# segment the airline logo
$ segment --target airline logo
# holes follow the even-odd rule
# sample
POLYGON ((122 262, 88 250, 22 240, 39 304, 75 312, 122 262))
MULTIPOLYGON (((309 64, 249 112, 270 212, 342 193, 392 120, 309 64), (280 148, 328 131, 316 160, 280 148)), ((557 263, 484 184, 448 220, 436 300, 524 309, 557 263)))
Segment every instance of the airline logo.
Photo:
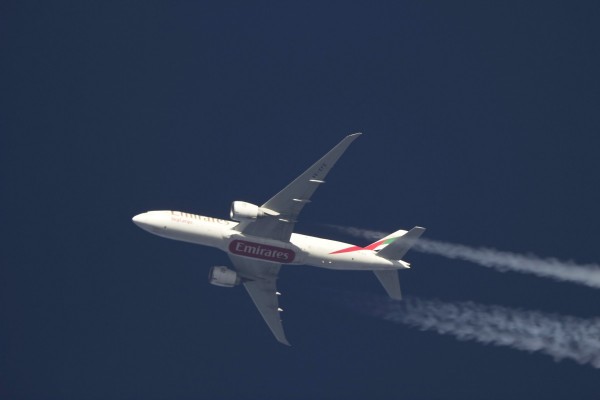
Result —
POLYGON ((295 252, 285 248, 261 244, 240 240, 233 240, 229 245, 229 251, 234 254, 254 258, 275 262, 284 263, 289 263, 293 261, 295 257, 295 252))

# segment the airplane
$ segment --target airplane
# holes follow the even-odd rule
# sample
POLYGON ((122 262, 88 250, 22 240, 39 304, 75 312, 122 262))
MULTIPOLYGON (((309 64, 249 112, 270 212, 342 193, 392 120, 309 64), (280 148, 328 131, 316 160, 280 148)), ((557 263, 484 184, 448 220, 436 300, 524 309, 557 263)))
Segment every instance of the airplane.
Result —
POLYGON ((305 265, 337 270, 372 270, 391 299, 401 300, 398 270, 410 268, 410 264, 401 259, 426 229, 416 226, 409 231, 399 230, 365 247, 322 238, 293 233, 298 216, 317 188, 325 182, 324 178, 348 147, 362 133, 354 133, 345 138, 297 178, 261 206, 242 201, 232 201, 229 220, 172 210, 150 211, 136 215, 131 219, 137 226, 153 234, 166 238, 217 248, 227 253, 234 269, 223 266, 212 266, 209 272, 209 282, 214 285, 224 287, 244 286, 276 339, 283 344, 290 345, 285 335, 281 319, 276 282, 281 265, 305 265))

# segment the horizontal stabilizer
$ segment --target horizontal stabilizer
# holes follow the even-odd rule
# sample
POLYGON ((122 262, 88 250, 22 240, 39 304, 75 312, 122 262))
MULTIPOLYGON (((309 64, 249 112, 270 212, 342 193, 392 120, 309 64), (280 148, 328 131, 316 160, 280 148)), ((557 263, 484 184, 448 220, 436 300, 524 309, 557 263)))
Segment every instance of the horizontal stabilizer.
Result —
POLYGON ((375 270, 373 271, 384 288, 389 296, 391 298, 395 300, 401 300, 401 293, 399 281, 399 277, 398 270, 375 270))
POLYGON ((380 250, 377 254, 379 256, 391 260, 401 260, 402 258, 415 243, 420 236, 425 232, 425 228, 421 227, 415 227, 409 231, 396 239, 390 244, 384 248, 380 250))

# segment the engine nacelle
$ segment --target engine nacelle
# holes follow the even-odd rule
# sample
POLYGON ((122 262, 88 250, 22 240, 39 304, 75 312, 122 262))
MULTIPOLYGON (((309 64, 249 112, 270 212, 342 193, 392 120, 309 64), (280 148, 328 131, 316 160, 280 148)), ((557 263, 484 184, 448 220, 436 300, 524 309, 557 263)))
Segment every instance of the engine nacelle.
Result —
POLYGON ((209 283, 217 286, 226 287, 232 287, 237 285, 242 281, 236 272, 224 266, 213 266, 209 272, 209 283))
POLYGON ((234 201, 231 206, 230 212, 230 216, 232 220, 240 222, 240 221, 249 220, 253 221, 260 217, 265 215, 264 211, 259 207, 253 204, 241 201, 234 201))

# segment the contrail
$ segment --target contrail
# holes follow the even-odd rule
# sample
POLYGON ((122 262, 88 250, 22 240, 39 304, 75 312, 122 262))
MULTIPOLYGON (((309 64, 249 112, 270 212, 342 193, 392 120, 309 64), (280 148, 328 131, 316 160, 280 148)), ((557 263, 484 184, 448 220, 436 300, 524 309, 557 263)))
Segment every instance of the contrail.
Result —
MULTIPOLYGON (((532 274, 561 281, 575 283, 595 288, 600 288, 600 264, 577 264, 572 261, 563 261, 553 258, 542 258, 529 254, 520 254, 502 251, 490 248, 478 248, 457 244, 421 238, 415 244, 413 249, 423 253, 438 255, 453 259, 458 259, 472 262, 482 266, 493 268, 502 272, 513 271, 532 274)), ((388 233, 351 227, 345 227, 334 225, 326 225, 329 227, 350 235, 371 240, 377 240, 387 235, 388 233)))
POLYGON ((426 331, 432 331, 453 336, 460 340, 467 341, 472 340, 480 343, 513 348, 530 352, 539 352, 553 357, 555 361, 569 359, 581 364, 588 364, 595 368, 600 368, 600 318, 584 319, 571 316, 564 316, 533 311, 513 309, 492 305, 484 305, 471 302, 455 302, 451 303, 434 300, 426 300, 415 298, 408 298, 400 302, 373 296, 351 300, 349 295, 344 295, 344 304, 352 306, 362 312, 396 323, 400 323, 426 331))

